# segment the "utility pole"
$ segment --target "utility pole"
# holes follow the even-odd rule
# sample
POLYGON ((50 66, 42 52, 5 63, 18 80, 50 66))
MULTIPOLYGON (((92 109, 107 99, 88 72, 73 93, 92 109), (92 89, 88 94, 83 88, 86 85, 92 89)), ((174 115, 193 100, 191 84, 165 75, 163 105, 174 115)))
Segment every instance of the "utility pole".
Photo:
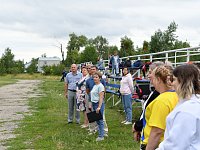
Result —
POLYGON ((64 51, 62 49, 62 43, 60 48, 61 48, 62 61, 63 65, 64 63, 64 51))

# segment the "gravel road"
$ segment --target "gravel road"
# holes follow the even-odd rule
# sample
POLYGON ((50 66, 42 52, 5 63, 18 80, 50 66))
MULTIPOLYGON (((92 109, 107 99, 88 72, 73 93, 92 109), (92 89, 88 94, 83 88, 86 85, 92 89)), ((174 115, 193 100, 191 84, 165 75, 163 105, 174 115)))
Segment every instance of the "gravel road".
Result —
POLYGON ((3 144, 4 140, 11 139, 9 138, 14 138, 15 136, 13 133, 14 129, 18 127, 18 124, 19 120, 23 119, 24 115, 22 114, 26 113, 30 113, 30 111, 28 105, 28 99, 30 98, 37 97, 41 96, 40 92, 38 89, 38 87, 41 82, 40 80, 19 80, 16 84, 12 84, 1 87, 0 88, 0 150, 5 150, 6 148, 3 144))

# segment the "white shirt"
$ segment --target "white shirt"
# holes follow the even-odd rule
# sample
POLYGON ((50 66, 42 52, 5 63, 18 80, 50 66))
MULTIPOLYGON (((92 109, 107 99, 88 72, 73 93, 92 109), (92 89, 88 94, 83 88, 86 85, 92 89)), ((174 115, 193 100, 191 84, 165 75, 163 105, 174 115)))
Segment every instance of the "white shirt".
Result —
POLYGON ((167 122, 166 127, 164 138, 164 141, 160 143, 159 148, 155 150, 200 150, 200 95, 192 95, 191 99, 189 100, 183 100, 179 102, 175 108, 168 116, 166 122, 167 122))
POLYGON ((117 65, 118 63, 118 55, 116 56, 114 56, 114 64, 117 65))
POLYGON ((126 74, 128 75, 122 76, 122 80, 120 82, 120 92, 122 95, 126 95, 130 94, 134 92, 133 82, 132 77, 130 73, 126 74))

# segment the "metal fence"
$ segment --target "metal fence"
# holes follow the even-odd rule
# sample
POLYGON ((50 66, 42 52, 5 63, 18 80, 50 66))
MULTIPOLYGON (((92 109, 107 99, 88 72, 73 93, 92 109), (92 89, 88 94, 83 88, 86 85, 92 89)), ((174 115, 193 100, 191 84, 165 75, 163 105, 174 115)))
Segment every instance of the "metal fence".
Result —
MULTIPOLYGON (((179 49, 165 51, 154 53, 138 55, 123 57, 120 58, 120 62, 125 61, 128 57, 132 62, 132 63, 137 60, 141 60, 143 62, 163 61, 169 61, 175 66, 186 63, 191 61, 196 63, 200 63, 200 46, 196 47, 195 47, 179 49)), ((109 63, 109 60, 104 60, 104 63, 105 67, 108 67, 109 63)))

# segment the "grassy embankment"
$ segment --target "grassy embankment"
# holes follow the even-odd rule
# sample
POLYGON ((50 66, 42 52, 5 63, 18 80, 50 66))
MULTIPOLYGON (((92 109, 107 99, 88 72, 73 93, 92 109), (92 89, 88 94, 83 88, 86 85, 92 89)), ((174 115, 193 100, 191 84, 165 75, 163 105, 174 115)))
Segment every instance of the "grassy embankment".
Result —
MULTIPOLYGON (((45 149, 54 150, 59 149, 65 150, 69 149, 77 150, 75 149, 86 150, 94 149, 109 150, 127 150, 132 149, 134 150, 139 149, 139 144, 133 141, 132 136, 131 129, 131 125, 125 126, 120 123, 124 118, 124 114, 118 111, 119 107, 112 108, 108 107, 112 104, 108 103, 106 105, 106 119, 108 124, 109 130, 109 136, 103 141, 97 143, 95 140, 98 135, 88 135, 86 130, 80 128, 80 125, 74 124, 67 124, 67 101, 63 95, 63 82, 59 82, 60 77, 46 77, 35 75, 29 76, 19 75, 14 78, 27 79, 41 79, 45 81, 40 86, 41 91, 45 96, 38 98, 30 99, 29 102, 30 107, 33 111, 32 115, 25 115, 24 121, 22 120, 18 129, 16 129, 15 134, 17 134, 17 137, 6 142, 6 145, 10 147, 9 149, 17 150, 22 149, 45 149)), ((134 109, 134 120, 136 117, 135 112, 138 116, 140 109, 134 109)), ((12 76, 13 81, 17 81, 13 79, 12 76)), ((81 117, 83 116, 81 113, 81 117)))

